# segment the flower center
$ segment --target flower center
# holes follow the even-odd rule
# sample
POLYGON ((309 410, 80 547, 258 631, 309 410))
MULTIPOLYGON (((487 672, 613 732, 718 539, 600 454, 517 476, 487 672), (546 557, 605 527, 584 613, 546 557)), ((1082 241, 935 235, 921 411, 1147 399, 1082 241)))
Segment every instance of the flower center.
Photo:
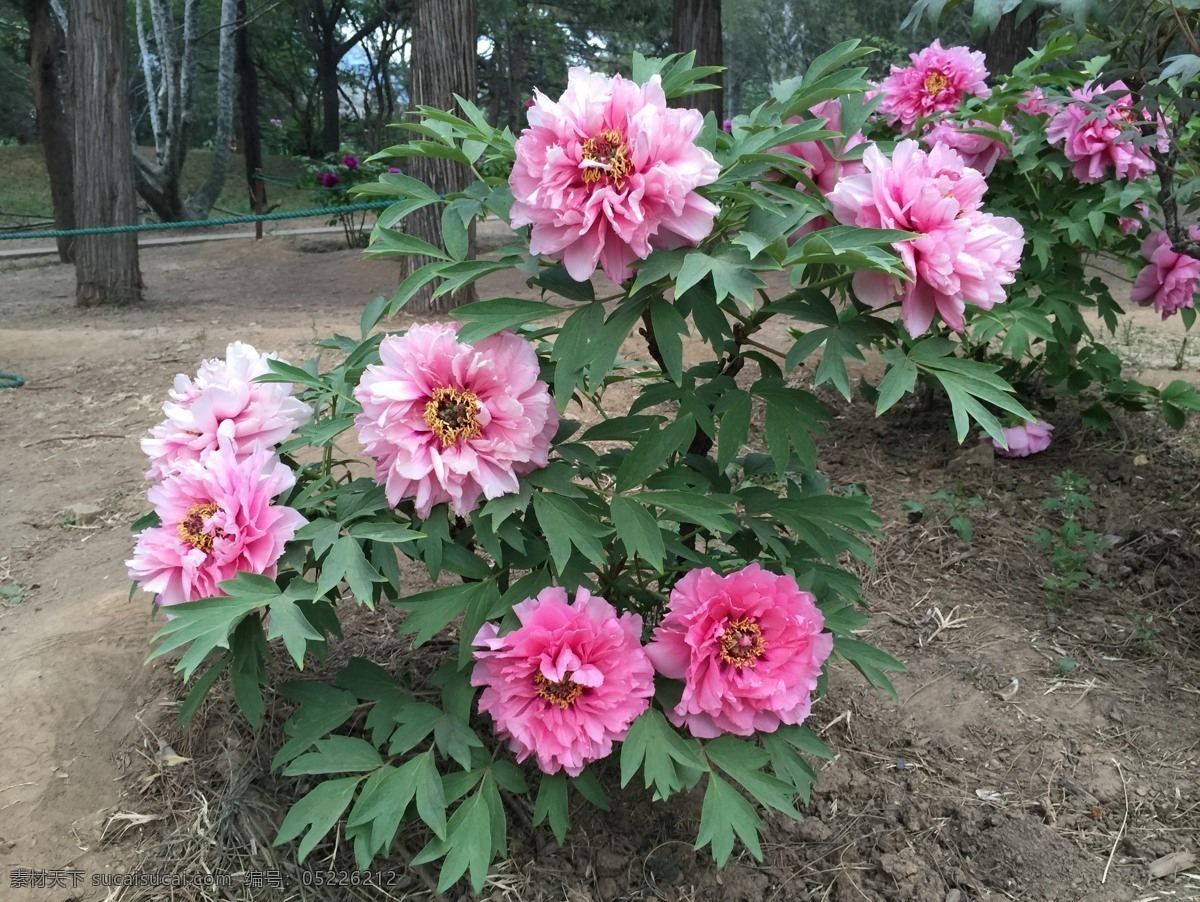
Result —
POLYGON ((927 76, 924 83, 925 90, 932 95, 936 95, 947 87, 949 83, 948 79, 943 73, 935 71, 927 76))
POLYGON ((461 439, 469 439, 481 435, 481 429, 478 419, 480 404, 477 396, 472 392, 443 387, 435 390, 432 397, 426 404, 423 418, 431 430, 441 441, 443 447, 451 446, 461 439))
POLYGON ((737 668, 748 667, 754 668, 764 653, 768 643, 762 637, 760 626, 752 620, 744 617, 728 622, 721 640, 721 648, 720 655, 723 660, 737 668))
POLYGON ((551 681, 538 671, 534 678, 538 696, 565 710, 571 707, 584 690, 583 686, 571 680, 569 676, 560 682, 551 681))
POLYGON ((225 535, 220 529, 216 529, 211 532, 205 532, 204 523, 218 512, 219 508, 217 504, 211 502, 203 504, 197 504, 189 508, 185 516, 178 525, 178 532, 183 541, 206 554, 212 553, 215 538, 225 535))
POLYGON ((585 162, 582 177, 585 184, 591 186, 601 183, 609 185, 617 190, 621 190, 632 171, 630 153, 623 134, 620 130, 613 129, 601 132, 586 141, 582 144, 582 153, 585 162))

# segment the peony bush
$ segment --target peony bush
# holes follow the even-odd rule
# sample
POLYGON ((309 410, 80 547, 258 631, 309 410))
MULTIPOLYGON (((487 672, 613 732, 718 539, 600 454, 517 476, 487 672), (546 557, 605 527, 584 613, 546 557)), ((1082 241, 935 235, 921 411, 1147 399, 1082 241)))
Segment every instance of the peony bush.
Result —
MULTIPOLYGON (((565 841, 574 795, 603 808, 613 787, 641 786, 658 802, 691 790, 704 796, 696 843, 722 865, 739 842, 758 857, 764 810, 795 819, 816 775, 807 758, 832 754, 807 723, 828 682, 853 668, 883 693, 900 662, 858 638, 867 606, 856 574, 881 523, 863 494, 842 490, 822 474, 816 439, 832 426, 816 387, 853 394, 848 366, 878 347, 889 369, 877 385, 860 384, 882 413, 929 378, 946 390, 960 442, 976 427, 1008 453, 1034 453, 1050 429, 1016 398, 1004 364, 977 358, 994 318, 1044 303, 1029 290, 1030 231, 1016 205, 997 204, 993 175, 1027 160, 1016 124, 971 141, 995 97, 1032 104, 1031 87, 988 88, 982 58, 936 45, 876 89, 856 64, 868 51, 853 41, 837 46, 728 127, 667 103, 702 89, 707 70, 687 58, 635 59, 628 76, 573 70, 562 98, 536 95, 520 137, 493 128, 469 101, 456 113, 422 107, 405 140, 377 157, 436 156, 473 168, 479 180, 447 197, 396 170, 357 186, 357 194, 395 199, 376 224, 368 255, 422 258, 394 294, 365 304, 358 338, 338 335, 318 343, 336 365, 292 365, 239 344, 176 385, 147 444, 154 511, 143 520, 129 575, 170 611, 155 648, 191 685, 180 715, 188 722, 214 684, 227 679, 241 712, 257 726, 268 687, 295 705, 272 766, 305 788, 277 834, 303 861, 336 830, 364 870, 404 835, 422 844, 412 864, 440 863, 440 892, 467 876, 477 892, 507 845, 507 796, 531 795, 535 822, 565 841), (356 605, 403 610, 401 665, 353 659, 328 683, 299 679, 268 686, 269 663, 322 661, 342 634, 339 612, 356 605), (454 310, 453 321, 390 331, 387 323, 426 285, 438 296, 502 271, 521 275, 538 298, 491 297, 454 310), (514 240, 486 256, 469 255, 468 225, 487 215, 514 227, 514 240), (917 134, 870 140, 889 120, 920 133, 930 115, 961 115, 954 139, 921 143, 917 134), (442 208, 439 246, 402 231, 406 215, 434 204, 442 208), (704 348, 696 363, 684 359, 685 338, 704 348)), ((1145 194, 1110 210, 1125 216, 1145 194)))

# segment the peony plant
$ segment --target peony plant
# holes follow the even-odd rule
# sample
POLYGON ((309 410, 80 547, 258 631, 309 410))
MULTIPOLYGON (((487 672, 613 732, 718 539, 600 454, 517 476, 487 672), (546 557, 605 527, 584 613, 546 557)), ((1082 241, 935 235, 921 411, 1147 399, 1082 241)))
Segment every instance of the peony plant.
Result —
MULTIPOLYGON (((575 70, 561 99, 537 94, 520 137, 496 129, 466 100, 459 114, 422 107, 409 138, 378 156, 450 158, 482 175, 464 192, 443 196, 401 172, 386 172, 357 192, 396 200, 378 219, 368 255, 424 258, 391 296, 366 303, 359 334, 320 341, 336 364, 295 366, 267 356, 246 397, 215 419, 216 453, 173 443, 152 472, 157 516, 147 520, 129 572, 171 610, 153 656, 171 655, 191 688, 181 708, 185 722, 222 678, 252 725, 262 720, 269 661, 285 657, 298 668, 326 657, 346 606, 396 606, 411 653, 396 667, 354 658, 329 683, 295 679, 276 688, 295 705, 272 766, 307 788, 279 827, 278 843, 295 842, 302 862, 336 829, 362 868, 390 852, 401 829, 424 844, 411 863, 441 862, 440 891, 467 875, 477 891, 507 844, 505 795, 532 795, 535 821, 565 840, 574 793, 602 808, 613 785, 639 785, 659 801, 692 789, 704 796, 696 843, 723 865, 738 841, 758 857, 764 809, 795 819, 815 777, 806 757, 832 754, 806 724, 827 683, 851 666, 884 693, 899 662, 855 636, 867 620, 855 566, 867 563, 881 522, 863 494, 840 491, 821 472, 816 438, 834 427, 815 387, 827 383, 850 395, 848 367, 876 343, 889 349, 891 370, 873 390, 883 410, 914 389, 918 372, 936 375, 949 394, 961 440, 975 424, 1003 444, 1000 414, 1032 419, 993 366, 960 355, 965 311, 1000 307, 1023 247, 1020 226, 979 206, 986 179, 950 147, 867 143, 862 134, 880 101, 856 64, 868 51, 853 41, 835 47, 724 132, 715 119, 667 103, 705 88, 691 58, 635 59, 628 77, 575 70), (387 332, 387 322, 424 285, 441 295, 497 272, 520 273, 538 298, 491 297, 454 310, 452 321, 387 332), (514 240, 483 258, 468 257, 467 226, 482 215, 514 226, 514 240), (404 216, 435 204, 442 208, 439 246, 402 231, 404 216), (221 439, 244 431, 258 446, 237 463, 221 439), (411 564, 426 570, 430 584, 413 583, 411 564), (290 438, 265 426, 287 419, 290 438)), ((182 378, 171 404, 206 411, 219 388, 182 378)))

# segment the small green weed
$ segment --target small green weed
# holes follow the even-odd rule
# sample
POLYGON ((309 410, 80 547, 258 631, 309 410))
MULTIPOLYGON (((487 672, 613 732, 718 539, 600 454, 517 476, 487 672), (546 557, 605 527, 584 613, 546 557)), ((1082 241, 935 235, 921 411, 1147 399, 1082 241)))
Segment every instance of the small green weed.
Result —
POLYGON ((1089 558, 1109 546, 1102 535, 1085 529, 1080 520, 1081 512, 1095 506, 1087 493, 1090 484, 1087 479, 1068 470, 1053 476, 1055 493, 1042 501, 1042 509, 1060 512, 1063 521, 1056 532, 1040 526, 1031 537, 1038 549, 1049 554, 1052 571, 1044 580, 1043 585, 1054 594, 1051 598, 1061 603, 1067 603, 1075 591, 1090 585, 1092 578, 1086 567, 1089 558))
POLYGON ((946 524, 963 542, 970 543, 974 535, 973 523, 967 515, 972 508, 982 507, 985 503, 981 497, 968 494, 960 484, 956 484, 951 491, 941 490, 932 494, 925 502, 907 501, 902 503, 901 508, 908 516, 909 522, 915 523, 934 513, 939 513, 944 519, 946 524))

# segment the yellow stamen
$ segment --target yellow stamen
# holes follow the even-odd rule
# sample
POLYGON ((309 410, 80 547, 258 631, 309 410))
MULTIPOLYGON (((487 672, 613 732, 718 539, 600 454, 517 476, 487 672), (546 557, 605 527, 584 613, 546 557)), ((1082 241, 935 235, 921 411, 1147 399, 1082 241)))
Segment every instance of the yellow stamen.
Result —
POLYGON ((743 617, 728 622, 724 634, 721 639, 721 659, 737 668, 748 667, 754 668, 764 653, 768 645, 762 636, 760 627, 752 620, 743 617))
POLYGON ((534 678, 538 696, 565 710, 570 707, 583 692, 584 687, 567 678, 559 682, 554 682, 548 679, 539 671, 534 678))
POLYGON ((926 77, 924 84, 926 91, 930 94, 935 95, 947 87, 949 83, 945 75, 939 72, 933 72, 926 77))
POLYGON ((222 536, 223 532, 218 529, 210 533, 204 531, 204 521, 208 520, 218 512, 219 508, 217 504, 211 502, 192 506, 178 525, 178 533, 183 541, 207 554, 212 552, 215 537, 222 536))
POLYGON ((431 430, 441 441, 443 447, 449 447, 461 439, 469 439, 479 436, 481 432, 478 416, 481 406, 477 396, 472 392, 443 387, 435 390, 431 399, 425 405, 424 420, 431 430))
POLYGON ((581 149, 585 160, 598 164, 584 168, 582 176, 584 183, 590 186, 605 181, 617 190, 622 190, 628 177, 633 172, 629 149, 621 131, 613 129, 604 131, 584 142, 581 149))

